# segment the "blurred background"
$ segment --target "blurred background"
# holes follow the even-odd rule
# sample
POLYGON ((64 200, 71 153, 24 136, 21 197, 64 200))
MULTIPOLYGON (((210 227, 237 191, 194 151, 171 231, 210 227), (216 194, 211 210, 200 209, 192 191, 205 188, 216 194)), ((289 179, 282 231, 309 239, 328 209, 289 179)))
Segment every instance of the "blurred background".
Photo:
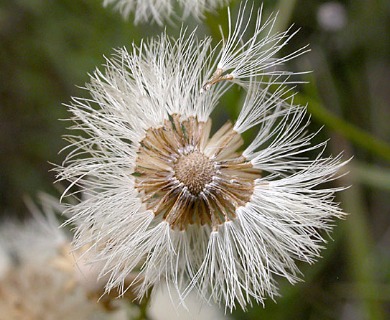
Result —
MULTIPOLYGON (((281 280, 281 297, 275 302, 268 300, 265 307, 255 306, 246 313, 237 310, 232 316, 237 319, 390 319, 390 66, 390 0, 321 1, 317 0, 264 0, 264 14, 280 10, 276 28, 282 30, 294 23, 293 30, 301 29, 286 48, 285 54, 310 43, 311 52, 291 62, 287 69, 295 71, 313 70, 301 78, 308 83, 299 86, 296 102, 307 104, 312 117, 312 130, 322 129, 319 140, 331 138, 326 153, 335 155, 344 150, 345 158, 354 156, 348 168, 351 173, 343 178, 342 185, 352 185, 347 191, 340 194, 337 200, 349 215, 345 221, 338 221, 321 259, 314 265, 300 265, 305 282, 292 286, 281 280)), ((65 123, 58 120, 68 117, 65 105, 72 96, 85 96, 85 92, 77 87, 89 81, 88 74, 105 62, 103 55, 109 56, 114 48, 139 43, 142 38, 157 35, 165 29, 156 25, 133 25, 132 18, 125 22, 119 14, 101 6, 104 0, 0 0, 0 212, 3 218, 26 218, 27 212, 23 199, 27 196, 34 198, 40 190, 58 196, 58 192, 53 184, 55 177, 50 163, 60 163, 65 155, 58 152, 65 144, 61 137, 66 133, 65 123)), ((225 8, 207 15, 205 21, 199 22, 189 19, 185 24, 193 27, 199 24, 198 35, 207 34, 219 39, 218 25, 226 26, 227 14, 225 8)), ((233 117, 237 114, 242 92, 234 89, 221 103, 223 112, 233 117)), ((168 33, 174 36, 179 32, 181 22, 166 26, 168 33)), ((231 1, 232 11, 237 12, 239 1, 231 1)), ((217 111, 216 116, 222 115, 222 111, 217 111)))

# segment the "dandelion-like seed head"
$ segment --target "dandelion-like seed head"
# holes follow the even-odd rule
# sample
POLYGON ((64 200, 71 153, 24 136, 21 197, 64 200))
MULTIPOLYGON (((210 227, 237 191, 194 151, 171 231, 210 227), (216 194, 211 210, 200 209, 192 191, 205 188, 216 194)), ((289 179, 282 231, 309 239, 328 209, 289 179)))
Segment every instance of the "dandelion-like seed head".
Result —
POLYGON ((314 135, 306 133, 309 122, 305 107, 294 104, 294 94, 288 84, 296 82, 295 73, 284 70, 284 63, 307 52, 305 47, 283 57, 274 57, 288 42, 294 33, 272 31, 276 16, 262 19, 261 8, 256 14, 243 3, 234 24, 230 12, 227 38, 214 48, 210 38, 199 40, 194 32, 182 31, 176 40, 165 35, 132 46, 131 50, 119 49, 106 62, 104 71, 96 70, 85 88, 92 94, 90 99, 74 98, 69 107, 76 132, 83 131, 86 135, 77 134, 66 136, 70 143, 64 163, 58 168, 59 180, 69 180, 70 184, 63 196, 84 196, 66 210, 68 222, 76 225, 75 248, 89 247, 85 255, 89 262, 102 265, 100 276, 107 279, 106 292, 118 288, 122 292, 133 290, 140 299, 163 282, 174 287, 182 300, 191 292, 197 292, 202 299, 224 305, 230 311, 238 304, 244 309, 254 300, 262 304, 267 297, 273 298, 278 295, 277 277, 284 277, 291 283, 298 282, 300 273, 296 265, 297 260, 312 263, 318 256, 324 240, 321 233, 330 231, 333 219, 344 214, 333 200, 336 192, 343 189, 321 185, 337 178, 339 169, 345 164, 340 157, 323 157, 325 142, 314 146, 310 142, 314 135), (212 128, 212 112, 219 104, 219 100, 234 84, 246 89, 240 113, 235 121, 225 123, 216 129, 212 128), (254 133, 251 140, 244 143, 242 135, 252 128, 254 133), (249 36, 248 25, 256 18, 254 32, 249 36), (306 156, 309 152, 318 154, 312 161, 306 156), (128 279, 136 270, 136 275, 129 284, 128 279))
POLYGON ((91 297, 100 293, 102 284, 97 282, 97 274, 88 266, 81 272, 80 265, 76 267, 75 262, 76 256, 81 256, 81 252, 70 252, 70 240, 66 232, 60 228, 54 213, 60 210, 58 200, 44 194, 40 197, 42 201, 42 210, 29 200, 28 205, 34 218, 23 222, 8 221, 0 227, 0 259, 8 262, 0 271, 0 301, 1 319, 17 320, 88 319, 127 319, 123 303, 116 301, 98 302, 91 297))

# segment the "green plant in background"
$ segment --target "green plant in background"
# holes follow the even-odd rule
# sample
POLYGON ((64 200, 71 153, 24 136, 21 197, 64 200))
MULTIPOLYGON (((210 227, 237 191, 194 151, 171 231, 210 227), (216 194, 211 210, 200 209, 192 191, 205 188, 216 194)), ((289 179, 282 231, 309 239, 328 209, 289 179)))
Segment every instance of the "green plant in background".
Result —
MULTIPOLYGON (((298 85, 299 94, 295 96, 295 103, 307 104, 313 120, 312 131, 326 125, 318 135, 319 141, 332 136, 330 147, 335 154, 344 148, 348 154, 354 154, 354 161, 348 166, 350 181, 343 181, 343 185, 353 184, 340 201, 350 215, 333 234, 334 241, 330 242, 315 266, 301 266, 306 282, 292 287, 281 284, 281 297, 277 299, 277 304, 266 302, 266 308, 253 308, 246 314, 235 314, 238 318, 307 319, 384 319, 389 297, 389 258, 388 254, 389 202, 388 137, 389 105, 388 86, 389 44, 387 40, 389 11, 386 1, 331 2, 339 7, 335 9, 322 1, 266 1, 265 8, 269 12, 279 10, 279 23, 274 27, 281 31, 293 21, 302 28, 299 34, 290 41, 289 48, 293 50, 310 43, 311 53, 290 63, 289 70, 313 69, 313 74, 301 78, 311 83, 298 85), (331 28, 327 27, 328 19, 336 16, 336 21, 331 28)), ((20 0, 1 5, 0 30, 2 59, 0 63, 1 73, 8 81, 1 81, 1 121, 2 133, 0 158, 2 169, 0 182, 2 212, 22 212, 21 197, 23 193, 34 194, 37 189, 49 190, 54 177, 46 172, 50 166, 45 164, 47 160, 58 163, 62 157, 55 155, 62 145, 58 137, 64 132, 64 126, 55 119, 67 117, 64 108, 56 107, 70 95, 81 95, 72 84, 86 82, 85 72, 102 63, 102 53, 109 53, 111 49, 133 41, 137 42, 146 35, 157 34, 161 31, 147 25, 140 27, 121 21, 119 15, 103 9, 94 1, 75 2, 66 0, 53 2, 20 0)), ((229 116, 237 116, 243 90, 232 89, 221 100, 222 107, 213 113, 222 122, 229 116)), ((197 32, 219 35, 218 24, 225 25, 226 10, 219 10, 218 14, 207 13, 205 22, 197 32)), ((174 26, 168 24, 166 33, 174 35, 178 32, 174 26)), ((238 9, 236 0, 231 5, 233 11, 238 9)), ((250 131, 244 139, 253 137, 250 131)))

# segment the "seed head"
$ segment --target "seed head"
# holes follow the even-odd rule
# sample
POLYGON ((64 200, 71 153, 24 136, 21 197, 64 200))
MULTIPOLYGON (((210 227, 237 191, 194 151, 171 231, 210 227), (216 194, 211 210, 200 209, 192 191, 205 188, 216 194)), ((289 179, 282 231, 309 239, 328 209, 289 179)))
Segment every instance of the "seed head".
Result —
POLYGON ((194 33, 182 32, 176 41, 164 34, 128 51, 120 48, 107 62, 104 71, 96 70, 86 88, 91 93, 92 99, 75 98, 69 106, 75 130, 84 130, 87 136, 69 136, 68 156, 58 170, 60 180, 70 180, 70 185, 65 194, 70 196, 72 187, 77 187, 75 196, 82 192, 84 196, 77 204, 67 209, 68 223, 76 224, 75 248, 87 246, 91 249, 85 254, 91 263, 103 263, 100 277, 108 277, 107 292, 115 288, 125 291, 127 287, 126 278, 135 270, 139 271, 138 277, 129 285, 136 286, 139 299, 163 281, 175 287, 181 300, 193 290, 208 301, 213 300, 231 310, 238 304, 244 308, 254 300, 261 303, 268 297, 278 296, 276 277, 283 276, 292 284, 299 280, 296 259, 312 263, 318 257, 324 241, 322 231, 330 231, 333 218, 344 216, 333 199, 338 188, 322 188, 321 184, 336 179, 340 168, 345 164, 340 157, 322 157, 325 144, 311 145, 310 141, 314 134, 306 134, 309 124, 305 107, 294 105, 289 83, 294 82, 294 73, 282 69, 285 62, 305 52, 305 47, 279 59, 273 56, 292 38, 287 32, 273 32, 275 16, 261 21, 261 8, 256 17, 254 32, 247 42, 244 37, 252 18, 252 9, 243 4, 240 8, 235 27, 229 14, 229 34, 219 47, 213 47, 210 37, 199 41, 194 33), (211 112, 219 105, 219 98, 234 85, 241 85, 247 92, 236 122, 229 121, 212 132, 211 112), (258 130, 245 145, 242 134, 250 129, 258 130), (313 160, 307 158, 308 151, 319 153, 313 160))

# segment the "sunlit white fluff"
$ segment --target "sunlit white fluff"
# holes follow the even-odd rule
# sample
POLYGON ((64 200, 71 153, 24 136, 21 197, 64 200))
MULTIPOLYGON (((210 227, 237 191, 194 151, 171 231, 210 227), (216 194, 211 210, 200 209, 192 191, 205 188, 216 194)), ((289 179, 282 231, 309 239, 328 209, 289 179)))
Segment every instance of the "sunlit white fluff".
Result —
POLYGON ((281 75, 285 76, 290 73, 285 70, 279 70, 278 66, 308 51, 306 46, 301 48, 294 52, 282 57, 276 58, 278 52, 287 45, 290 39, 295 35, 297 31, 290 33, 290 29, 282 32, 275 32, 273 31, 277 16, 272 14, 263 21, 262 13, 263 7, 259 8, 255 14, 253 11, 253 4, 249 11, 246 2, 240 6, 237 20, 233 28, 231 13, 228 9, 229 28, 227 41, 224 44, 220 59, 218 61, 217 68, 225 72, 232 76, 234 80, 243 79, 248 79, 249 77, 260 76, 281 75), (245 40, 249 28, 252 15, 256 15, 256 21, 255 28, 249 39, 245 40), (249 12, 249 17, 244 13, 249 12))
MULTIPOLYGON (((286 58, 272 56, 290 40, 288 33, 272 33, 273 18, 267 20, 265 29, 260 23, 261 15, 251 16, 256 19, 255 33, 246 43, 242 34, 247 28, 242 17, 253 9, 242 6, 235 27, 231 18, 229 36, 221 47, 212 47, 210 37, 199 41, 194 32, 183 31, 176 41, 163 34, 130 49, 118 49, 112 57, 107 59, 104 71, 96 70, 86 88, 91 95, 91 99, 75 98, 69 107, 77 134, 67 136, 69 143, 68 154, 62 166, 58 168, 59 180, 69 180, 71 184, 63 196, 77 196, 81 192, 86 196, 65 212, 71 217, 68 222, 76 225, 75 248, 89 246, 87 254, 90 262, 104 264, 100 276, 109 278, 106 288, 107 292, 117 287, 124 291, 128 289, 126 278, 135 271, 139 272, 133 283, 140 298, 163 282, 174 287, 182 300, 193 290, 205 301, 220 303, 229 311, 238 304, 244 309, 254 301, 262 304, 267 297, 274 298, 278 293, 277 276, 286 277, 292 284, 300 278, 295 260, 311 263, 318 257, 324 242, 322 231, 330 231, 333 218, 344 216, 333 199, 337 188, 320 186, 337 178, 339 169, 345 164, 340 157, 322 157, 325 144, 311 145, 312 134, 305 134, 309 123, 305 107, 294 105, 293 92, 285 85, 294 81, 294 73, 283 71, 283 62, 303 53, 300 49, 286 58), (209 138, 201 136, 198 152, 217 165, 215 170, 205 168, 214 175, 195 199, 206 198, 208 208, 217 208, 222 198, 215 200, 218 191, 234 200, 240 193, 238 180, 257 176, 245 204, 238 207, 220 222, 221 214, 206 212, 211 222, 191 223, 192 217, 186 220, 164 218, 162 214, 148 207, 150 199, 138 177, 140 164, 156 168, 156 178, 162 171, 170 179, 164 187, 171 191, 180 190, 176 204, 181 204, 181 214, 188 214, 182 203, 194 198, 186 197, 189 187, 170 175, 174 173, 170 158, 159 154, 158 148, 145 150, 145 140, 164 145, 165 141, 154 141, 152 133, 170 140, 171 146, 175 144, 173 132, 180 132, 191 139, 199 134, 184 128, 189 121, 197 121, 201 130, 206 130, 209 117, 218 104, 219 99, 235 82, 248 89, 241 112, 231 130, 209 138), (240 156, 234 152, 239 146, 239 136, 253 127, 259 131, 240 156), (229 180, 224 180, 219 167, 230 162, 229 180), (318 155, 313 161, 306 157, 309 151, 318 155), (239 169, 249 165, 254 169, 250 172, 239 169), (139 161, 142 152, 144 162, 139 161)), ((189 144, 182 150, 171 150, 176 154, 191 154, 193 145, 189 144)), ((151 186, 159 185, 150 178, 151 186)), ((162 198, 161 190, 154 193, 162 198)))

